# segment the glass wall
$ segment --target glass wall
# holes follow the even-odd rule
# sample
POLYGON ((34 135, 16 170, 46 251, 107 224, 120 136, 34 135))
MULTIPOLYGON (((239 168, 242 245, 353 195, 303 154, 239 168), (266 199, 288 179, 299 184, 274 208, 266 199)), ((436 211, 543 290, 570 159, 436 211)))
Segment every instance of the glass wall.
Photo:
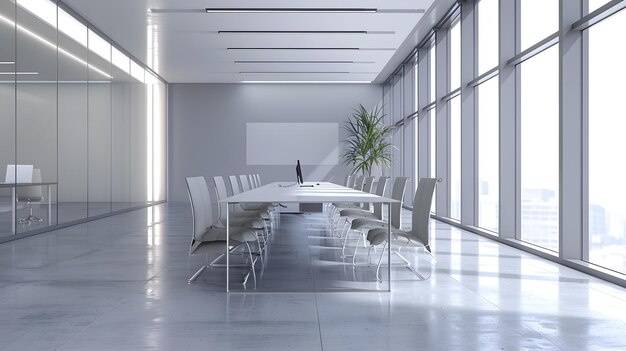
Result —
POLYGON ((77 19, 53 1, 43 0, 0 0, 0 13, 0 170, 5 177, 0 190, 0 238, 45 229, 51 226, 108 214, 115 211, 165 200, 166 154, 166 84, 113 46, 94 29, 77 19))
POLYGON ((443 18, 449 19, 427 34, 437 38, 424 41, 417 49, 422 67, 416 66, 413 99, 421 115, 412 145, 405 139, 404 148, 414 147, 415 164, 423 166, 421 176, 441 177, 449 174, 450 190, 438 185, 438 192, 449 191, 450 211, 436 216, 455 220, 455 224, 487 235, 498 236, 527 250, 546 254, 556 261, 566 260, 570 266, 582 260, 581 269, 595 269, 598 275, 623 282, 626 271, 626 207, 620 200, 626 196, 626 187, 618 180, 626 177, 626 167, 619 160, 620 153, 626 146, 623 135, 626 125, 622 117, 626 111, 622 102, 624 93, 626 46, 621 44, 626 33, 626 13, 621 2, 602 0, 543 1, 523 0, 508 1, 472 0, 453 5, 443 18), (448 111, 448 123, 435 124, 436 111, 444 105, 448 111), (447 150, 437 150, 437 140, 448 140, 447 150), (447 52, 446 57, 437 57, 436 52, 447 52), (436 82, 450 84, 444 90, 436 82), (455 21, 460 12, 460 30, 455 21), (465 212, 459 224, 461 206, 465 212), (418 86, 426 91, 418 95, 418 86), (458 49, 460 35, 462 51, 458 49), (474 32, 472 39, 466 31, 474 32))
POLYGON ((558 44, 517 66, 521 74, 520 112, 521 194, 521 239, 554 251, 558 251, 559 185, 559 113, 558 99, 559 93, 558 44))
POLYGON ((588 35, 588 150, 589 178, 588 230, 589 262, 620 272, 626 272, 626 203, 622 200, 626 192, 626 183, 620 180, 626 179, 626 165, 618 160, 621 150, 626 150, 626 139, 623 134, 626 129, 626 107, 623 102, 624 94, 623 82, 626 81, 626 67, 623 62, 626 57, 626 45, 616 45, 626 34, 626 12, 622 11, 588 28, 588 35))
POLYGON ((478 216, 478 226, 497 233, 499 226, 499 106, 498 79, 495 77, 477 86, 475 90, 477 97, 477 117, 476 115, 478 148, 477 152, 478 188, 477 196, 478 216))

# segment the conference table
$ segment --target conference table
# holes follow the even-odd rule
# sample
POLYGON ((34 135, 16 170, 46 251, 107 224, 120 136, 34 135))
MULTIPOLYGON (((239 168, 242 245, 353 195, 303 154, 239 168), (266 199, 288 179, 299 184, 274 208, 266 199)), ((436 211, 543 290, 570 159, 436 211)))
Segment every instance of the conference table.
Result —
MULTIPOLYGON (((339 202, 352 203, 378 203, 387 204, 387 221, 391 219, 391 204, 399 202, 393 199, 379 196, 332 183, 326 182, 305 182, 303 186, 297 184, 284 182, 275 182, 220 200, 220 203, 226 203, 226 252, 228 252, 228 244, 230 241, 230 205, 249 202, 256 203, 335 203, 339 202)), ((391 250, 390 246, 391 240, 391 226, 387 222, 388 235, 388 272, 387 276, 388 282, 388 291, 391 291, 391 250)), ((226 291, 230 292, 230 255, 226 255, 226 291)))
POLYGON ((21 187, 42 186, 47 187, 47 198, 46 196, 47 203, 48 221, 48 225, 52 225, 52 204, 51 199, 52 195, 51 186, 57 185, 57 182, 33 182, 31 183, 0 183, 0 188, 11 188, 11 193, 12 229, 12 233, 15 234, 17 233, 16 228, 16 215, 17 207, 16 192, 17 188, 21 187))

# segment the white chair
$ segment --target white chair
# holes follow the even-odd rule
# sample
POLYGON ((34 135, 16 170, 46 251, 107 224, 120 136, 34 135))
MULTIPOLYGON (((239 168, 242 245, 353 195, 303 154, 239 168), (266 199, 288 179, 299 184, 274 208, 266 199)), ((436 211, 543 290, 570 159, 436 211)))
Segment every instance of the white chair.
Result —
MULTIPOLYGON (((43 219, 38 217, 33 214, 33 202, 43 202, 43 190, 41 185, 27 185, 25 186, 18 186, 16 193, 17 201, 20 202, 20 201, 25 202, 23 208, 29 208, 29 215, 26 217, 18 219, 19 223, 26 223, 30 224, 33 222, 43 222, 43 219)), ((33 169, 32 178, 32 183, 41 183, 42 179, 40 169, 33 169)))
MULTIPOLYGON (((421 248, 432 257, 432 253, 430 248, 429 221, 433 195, 437 181, 435 178, 421 178, 414 198, 412 214, 412 229, 408 231, 404 231, 394 227, 391 232, 391 245, 394 247, 406 247, 421 248)), ((388 233, 386 228, 375 228, 369 230, 366 238, 370 245, 370 247, 382 244, 384 245, 377 267, 376 275, 378 280, 381 281, 379 273, 383 255, 388 243, 388 233)), ((406 264, 406 266, 422 279, 425 279, 410 263, 407 259, 402 256, 399 251, 392 252, 399 256, 406 264)))
MULTIPOLYGON (((263 225, 264 237, 265 237, 269 234, 269 230, 265 221, 267 217, 267 213, 262 211, 245 211, 234 208, 229 212, 229 223, 234 226, 247 224, 251 219, 260 219, 263 225)), ((225 183, 222 176, 215 176, 214 179, 215 191, 218 202, 218 214, 219 220, 222 225, 226 225, 226 203, 219 203, 219 201, 228 197, 225 183)))
POLYGON ((350 231, 355 231, 361 234, 354 251, 353 258, 353 265, 355 262, 356 252, 360 243, 361 237, 365 237, 365 231, 366 231, 372 228, 387 228, 389 224, 393 228, 397 229, 401 228, 402 210, 402 206, 408 177, 396 177, 392 190, 392 199, 399 201, 391 204, 390 215, 389 221, 382 220, 382 203, 380 207, 380 213, 373 214, 369 214, 365 212, 358 214, 352 212, 353 216, 348 216, 349 213, 345 212, 346 223, 350 223, 350 227, 345 234, 342 250, 345 256, 345 250, 346 244, 350 231), (375 217, 380 214, 380 218, 375 217))
MULTIPOLYGON (((210 198, 204 177, 186 177, 186 183, 191 206, 193 223, 192 236, 189 251, 189 256, 199 253, 204 253, 206 257, 206 263, 187 281, 191 284, 206 268, 219 267, 225 266, 216 262, 227 254, 235 253, 238 248, 242 245, 246 245, 249 262, 248 266, 256 282, 255 265, 256 260, 253 256, 253 252, 250 246, 250 242, 258 242, 258 238, 253 230, 248 228, 231 228, 227 252, 226 247, 226 229, 215 225, 212 220, 211 215, 212 211, 210 198), (208 263, 208 257, 211 253, 219 255, 212 262, 208 263)), ((249 276, 249 272, 245 277, 243 283, 245 285, 249 276)), ((234 268, 238 267, 230 265, 234 268)))

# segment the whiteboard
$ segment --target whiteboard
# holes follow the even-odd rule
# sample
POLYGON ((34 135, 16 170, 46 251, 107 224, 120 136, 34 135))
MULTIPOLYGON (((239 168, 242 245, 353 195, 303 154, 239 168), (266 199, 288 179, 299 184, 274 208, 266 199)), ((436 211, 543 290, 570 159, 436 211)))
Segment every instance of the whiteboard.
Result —
POLYGON ((337 165, 339 160, 339 128, 338 123, 246 123, 246 159, 247 165, 295 165, 298 159, 302 165, 337 165))

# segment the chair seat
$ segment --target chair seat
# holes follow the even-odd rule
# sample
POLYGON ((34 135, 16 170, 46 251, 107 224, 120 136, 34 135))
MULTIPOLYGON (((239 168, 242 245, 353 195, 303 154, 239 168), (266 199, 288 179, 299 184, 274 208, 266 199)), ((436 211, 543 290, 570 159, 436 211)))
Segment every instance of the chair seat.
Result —
POLYGON ((239 204, 242 209, 246 211, 270 211, 274 209, 275 207, 273 204, 269 203, 241 203, 239 204))
POLYGON ((229 225, 232 227, 246 227, 261 230, 265 228, 265 225, 263 219, 259 217, 255 218, 256 217, 241 217, 237 218, 229 218, 229 225))
POLYGON ((232 220, 232 218, 259 218, 265 220, 271 219, 270 218, 269 213, 266 212, 268 211, 231 211, 229 212, 229 216, 232 220))
POLYGON ((345 209, 361 209, 361 206, 358 205, 354 203, 332 203, 333 206, 340 210, 345 209))
MULTIPOLYGON (((232 227, 230 230, 230 239, 235 241, 239 243, 250 241, 256 241, 256 236, 254 231, 250 228, 232 227)), ((226 239, 226 228, 212 226, 207 229, 202 235, 199 241, 203 243, 205 242, 218 241, 218 240, 225 241, 226 239)))
POLYGON ((386 221, 378 219, 372 215, 372 217, 358 218, 354 218, 351 223, 351 230, 359 230, 367 228, 387 228, 388 224, 386 221))
POLYGON ((371 211, 366 210, 362 209, 352 208, 354 209, 344 209, 340 211, 340 216, 343 217, 361 217, 372 218, 376 218, 371 211))
MULTIPOLYGON (((424 243, 416 236, 412 233, 396 229, 393 229, 391 232, 392 245, 397 246, 424 247, 424 243)), ((382 243, 387 241, 388 235, 387 228, 375 228, 368 231, 367 238, 371 245, 378 245, 382 243)))

